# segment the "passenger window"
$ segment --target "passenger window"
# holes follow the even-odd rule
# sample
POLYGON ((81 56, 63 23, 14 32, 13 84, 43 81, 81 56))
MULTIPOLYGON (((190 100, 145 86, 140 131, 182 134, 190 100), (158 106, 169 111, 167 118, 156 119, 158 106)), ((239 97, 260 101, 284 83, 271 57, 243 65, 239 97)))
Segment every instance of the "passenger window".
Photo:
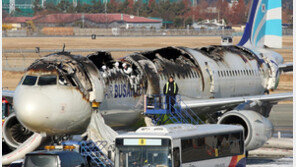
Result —
POLYGON ((35 85, 37 78, 37 76, 28 76, 30 75, 26 76, 22 84, 23 85, 29 85, 30 86, 35 85))
POLYGON ((189 73, 189 77, 192 78, 194 77, 193 72, 191 70, 189 73))
POLYGON ((38 85, 42 86, 47 85, 56 85, 57 83, 57 76, 55 75, 50 75, 46 76, 40 76, 39 78, 38 85))

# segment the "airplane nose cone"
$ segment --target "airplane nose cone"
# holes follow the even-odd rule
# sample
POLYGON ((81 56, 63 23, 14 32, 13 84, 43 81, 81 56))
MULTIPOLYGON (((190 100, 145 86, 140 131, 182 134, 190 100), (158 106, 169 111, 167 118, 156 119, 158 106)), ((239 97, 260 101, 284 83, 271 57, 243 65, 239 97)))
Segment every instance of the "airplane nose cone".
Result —
POLYGON ((48 121, 52 112, 51 109, 51 100, 45 95, 35 92, 37 93, 31 92, 23 92, 14 97, 14 105, 16 112, 17 117, 20 122, 29 129, 33 131, 37 132, 41 129, 43 129, 46 124, 46 121, 48 121))

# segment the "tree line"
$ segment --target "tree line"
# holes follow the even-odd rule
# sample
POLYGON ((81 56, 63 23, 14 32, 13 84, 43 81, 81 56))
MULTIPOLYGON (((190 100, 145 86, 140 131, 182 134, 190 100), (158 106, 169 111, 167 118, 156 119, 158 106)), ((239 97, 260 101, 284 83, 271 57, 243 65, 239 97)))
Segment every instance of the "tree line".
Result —
POLYGON ((247 20, 248 11, 251 4, 251 0, 239 0, 231 5, 230 6, 228 0, 197 0, 193 6, 191 0, 180 0, 175 2, 171 2, 168 0, 159 0, 157 3, 156 0, 150 0, 146 3, 141 0, 126 0, 122 1, 114 0, 110 0, 105 6, 104 0, 92 0, 90 4, 80 3, 79 0, 75 8, 73 4, 66 0, 62 0, 56 5, 52 3, 45 3, 43 9, 41 6, 41 0, 35 0, 33 4, 33 10, 35 15, 43 14, 58 13, 105 13, 103 12, 112 13, 121 13, 133 15, 137 16, 161 18, 166 22, 168 27, 179 28, 184 28, 188 25, 192 25, 193 22, 195 22, 207 19, 224 19, 228 25, 243 25, 247 20))

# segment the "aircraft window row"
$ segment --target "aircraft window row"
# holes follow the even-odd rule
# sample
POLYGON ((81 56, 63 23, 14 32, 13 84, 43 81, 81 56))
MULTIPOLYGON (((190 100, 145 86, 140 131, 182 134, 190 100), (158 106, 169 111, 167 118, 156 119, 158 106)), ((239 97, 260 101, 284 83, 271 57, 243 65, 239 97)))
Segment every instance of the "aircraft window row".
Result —
POLYGON ((198 78, 199 77, 196 71, 190 71, 189 76, 191 78, 198 78))
POLYGON ((236 133, 228 134, 224 134, 214 135, 202 137, 196 137, 187 139, 183 139, 181 140, 182 152, 182 162, 185 163, 196 161, 203 160, 220 157, 231 156, 242 154, 244 153, 243 146, 244 144, 243 135, 240 131, 236 133))
POLYGON ((234 76, 258 76, 260 75, 258 71, 256 70, 221 70, 223 71, 218 71, 218 75, 219 77, 234 76))
MULTIPOLYGON (((197 72, 195 71, 191 71, 188 73, 188 77, 191 78, 199 78, 199 76, 197 72)), ((165 75, 161 74, 160 73, 160 77, 165 80, 167 77, 165 75)), ((178 78, 183 78, 178 74, 174 74, 174 73, 170 75, 173 75, 175 78, 176 76, 177 75, 178 78)))
MULTIPOLYGON (((195 71, 191 71, 188 73, 188 77, 191 78, 200 78, 197 72, 195 71)), ((159 76, 163 79, 164 79, 168 78, 164 76, 165 75, 161 75, 159 76)), ((178 73, 178 76, 177 74, 178 78, 182 78, 178 73)), ((175 78, 176 76, 176 74, 170 74, 173 75, 175 78)))
POLYGON ((57 83, 57 76, 55 75, 40 76, 39 79, 38 78, 38 76, 33 76, 27 75, 24 80, 22 84, 22 85, 26 85, 31 86, 35 85, 37 80, 38 79, 38 83, 36 83, 40 86, 49 85, 56 85, 57 83))

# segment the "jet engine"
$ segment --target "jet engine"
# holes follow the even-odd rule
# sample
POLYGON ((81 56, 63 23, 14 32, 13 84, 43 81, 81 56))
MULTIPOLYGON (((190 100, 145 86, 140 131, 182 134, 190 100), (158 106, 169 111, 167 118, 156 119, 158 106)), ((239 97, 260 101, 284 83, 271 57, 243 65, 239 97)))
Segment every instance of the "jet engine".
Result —
POLYGON ((3 127, 3 134, 4 140, 8 146, 12 148, 12 149, 16 149, 19 145, 26 141, 29 137, 33 135, 33 132, 28 130, 28 129, 23 126, 22 125, 17 119, 15 114, 13 113, 14 114, 10 114, 8 118, 5 121, 3 127))
POLYGON ((245 131, 244 136, 245 134, 245 145, 246 151, 253 150, 259 148, 272 136, 273 132, 273 124, 265 117, 258 113, 254 111, 248 110, 232 110, 221 116, 222 117, 218 120, 218 124, 230 124, 241 125, 244 127, 245 131))

